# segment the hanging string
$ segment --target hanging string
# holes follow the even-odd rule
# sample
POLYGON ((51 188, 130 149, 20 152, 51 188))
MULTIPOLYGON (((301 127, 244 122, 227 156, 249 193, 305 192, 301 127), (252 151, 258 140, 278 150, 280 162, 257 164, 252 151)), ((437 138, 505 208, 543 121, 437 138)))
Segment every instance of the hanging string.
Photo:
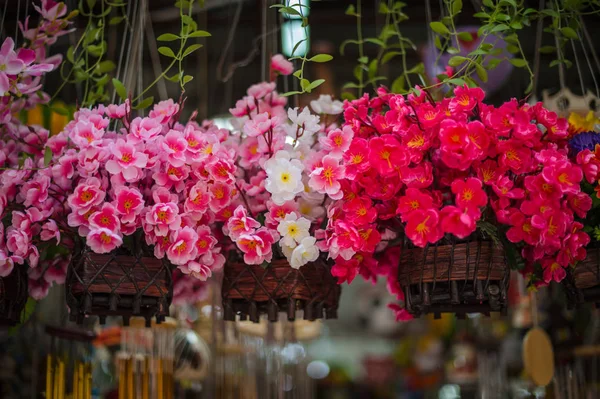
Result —
POLYGON ((261 76, 263 81, 266 81, 268 79, 267 74, 267 61, 266 63, 267 55, 267 16, 268 0, 263 0, 262 3, 263 4, 262 11, 262 33, 263 39, 261 49, 261 76))
MULTIPOLYGON (((427 29, 428 36, 428 40, 430 49, 431 56, 435 63, 433 69, 437 74, 437 69, 439 61, 438 57, 435 56, 434 35, 432 29, 427 29)), ((431 7, 430 0, 425 0, 426 4, 425 11, 426 9, 426 19, 427 27, 429 27, 432 21, 432 11, 431 7)))
MULTIPOLYGON (((566 86, 565 82, 564 69, 562 52, 560 46, 558 35, 555 34, 555 43, 557 51, 558 58, 560 62, 559 62, 558 66, 559 70, 559 81, 561 90, 563 90, 566 86)), ((556 1, 553 3, 556 4, 557 12, 561 10, 560 9, 556 3, 556 1)))
POLYGON ((0 33, 2 37, 3 39, 5 35, 4 29, 4 25, 5 17, 7 12, 8 0, 6 0, 4 5, 4 9, 3 11, 1 20, 0 25, 0 33))
POLYGON ((216 73, 217 79, 225 83, 230 76, 227 76, 227 79, 224 79, 223 74, 223 68, 225 61, 225 59, 229 53, 237 28, 241 14, 243 6, 243 1, 239 0, 236 9, 232 23, 228 35, 227 40, 224 46, 219 59, 217 66, 216 73))
POLYGON ((573 40, 572 39, 570 40, 573 51, 574 56, 577 70, 579 77, 581 88, 581 97, 585 96, 585 87, 583 79, 583 77, 579 62, 575 45, 573 40))
POLYGON ((20 16, 21 0, 18 0, 17 3, 16 11, 15 28, 15 32, 14 39, 15 43, 17 42, 19 27, 18 21, 19 21, 20 16))
MULTIPOLYGON (((533 78, 532 89, 531 93, 536 97, 540 63, 540 54, 539 50, 541 47, 542 42, 543 24, 543 17, 540 17, 537 22, 536 31, 536 36, 534 54, 534 63, 533 78)), ((545 8, 545 0, 540 0, 540 11, 545 8)))
MULTIPOLYGON (((129 23, 129 19, 131 16, 131 3, 133 2, 128 2, 127 6, 126 15, 126 24, 123 31, 123 40, 122 40, 120 52, 117 65, 116 78, 122 81, 123 70, 122 72, 124 61, 124 56, 125 46, 127 42, 127 38, 128 34, 132 29, 129 23)), ((117 93, 113 90, 112 100, 111 98, 111 103, 115 103, 117 93)))
POLYGON ((580 15, 580 21, 582 29, 586 38, 585 43, 582 39, 581 35, 578 33, 579 40, 581 41, 584 54, 587 63, 590 70, 596 93, 596 97, 600 98, 600 92, 599 88, 590 58, 585 45, 586 41, 589 46, 595 61, 597 69, 596 73, 600 73, 600 62, 599 62, 592 42, 582 17, 580 15))
MULTIPOLYGON (((144 88, 143 85, 143 56, 144 40, 144 36, 146 21, 146 16, 148 12, 147 0, 141 0, 141 3, 139 12, 140 26, 138 27, 139 33, 139 42, 137 50, 138 52, 138 58, 137 89, 137 93, 140 93, 140 101, 144 100, 143 93, 144 88)), ((141 111, 141 117, 145 116, 143 108, 141 111)))
MULTIPOLYGON (((148 9, 146 17, 149 22, 145 24, 146 34, 148 37, 147 41, 149 48, 153 70, 156 79, 162 72, 162 69, 159 54, 157 48, 158 48, 156 43, 155 36, 150 14, 148 9)), ((157 89, 161 100, 167 100, 168 96, 167 88, 164 79, 160 79, 157 83, 157 89)))

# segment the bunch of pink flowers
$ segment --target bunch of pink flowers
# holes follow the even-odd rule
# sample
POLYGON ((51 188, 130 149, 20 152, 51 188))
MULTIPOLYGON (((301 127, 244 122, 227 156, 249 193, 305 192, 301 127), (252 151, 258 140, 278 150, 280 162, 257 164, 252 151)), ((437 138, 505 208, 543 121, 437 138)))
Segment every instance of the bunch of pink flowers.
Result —
MULTIPOLYGON (((435 102, 425 90, 405 97, 388 93, 382 88, 373 99, 368 96, 344 104, 345 125, 341 131, 349 133, 350 141, 339 168, 345 170, 344 178, 340 180, 344 200, 331 203, 327 210, 329 218, 326 229, 319 233, 325 237, 324 245, 337 262, 331 271, 341 281, 351 282, 358 273, 369 280, 381 275, 387 277, 391 293, 403 301, 403 295, 396 281, 400 251, 394 246, 405 235, 415 246, 422 247, 453 236, 460 240, 478 233, 480 222, 495 226, 518 248, 529 270, 535 266, 542 269, 542 283, 563 278, 565 268, 585 256, 585 246, 589 239, 574 219, 573 212, 582 218, 590 207, 589 196, 581 192, 582 168, 566 157, 567 122, 539 105, 531 106, 512 100, 497 108, 483 103, 484 92, 478 88, 457 87, 452 97, 435 102), (384 256, 373 257, 381 250, 384 256)), ((395 307, 399 320, 409 317, 401 308, 395 307)))

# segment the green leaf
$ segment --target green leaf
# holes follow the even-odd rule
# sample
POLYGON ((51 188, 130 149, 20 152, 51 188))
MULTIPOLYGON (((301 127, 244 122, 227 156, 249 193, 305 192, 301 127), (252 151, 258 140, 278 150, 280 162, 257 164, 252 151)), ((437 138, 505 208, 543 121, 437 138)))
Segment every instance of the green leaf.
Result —
POLYGON ((498 21, 509 21, 511 19, 509 15, 501 13, 495 15, 495 20, 498 21))
POLYGON ((71 45, 68 49, 66 54, 67 60, 73 64, 75 63, 74 56, 74 47, 72 46, 71 45))
POLYGON ((431 22, 430 25, 431 29, 435 32, 442 35, 448 35, 451 33, 450 32, 446 26, 443 23, 439 22, 431 22))
POLYGON ((71 113, 68 109, 60 107, 52 107, 51 110, 53 112, 63 116, 69 116, 71 113))
POLYGON ((458 54, 460 52, 458 48, 454 47, 450 47, 445 51, 448 53, 453 55, 454 54, 458 54))
POLYGON ((311 91, 325 82, 325 79, 317 79, 309 84, 306 88, 305 90, 310 93, 311 91))
POLYGON ((529 94, 532 91, 533 87, 533 81, 531 80, 525 91, 525 94, 529 94))
MULTIPOLYGON (((359 41, 349 39, 351 40, 345 40, 340 46, 340 51, 341 55, 344 55, 344 50, 347 44, 354 44, 359 45, 360 43, 359 41)), ((306 40, 305 38, 304 40, 306 40)))
POLYGON ((122 22, 125 18, 126 17, 120 16, 114 16, 116 17, 112 17, 109 21, 109 25, 117 25, 122 22))
POLYGON ((476 18, 489 18, 490 16, 490 15, 484 12, 479 12, 472 15, 476 18))
POLYGON ((510 23, 510 27, 513 29, 518 30, 523 28, 523 26, 520 22, 516 21, 510 23))
POLYGON ((132 108, 137 110, 146 108, 153 104, 154 100, 154 97, 151 96, 139 102, 138 103, 138 104, 132 107, 132 108))
POLYGON ((519 68, 527 66, 528 64, 526 60, 518 58, 512 58, 514 59, 510 59, 509 62, 516 67, 520 67, 519 68))
POLYGON ((401 75, 393 81, 391 87, 391 91, 398 94, 406 92, 405 91, 405 85, 406 81, 404 76, 402 75, 401 75))
POLYGON ((178 82, 179 80, 179 78, 180 74, 178 73, 170 77, 166 77, 166 79, 172 82, 178 82))
POLYGON ((561 28, 560 31, 562 34, 564 36, 570 39, 578 39, 578 36, 576 32, 573 28, 567 27, 563 27, 565 28, 561 28))
POLYGON ((486 70, 479 64, 475 64, 476 71, 477 75, 482 82, 487 82, 488 80, 488 75, 486 70))
POLYGON ((96 0, 86 0, 86 2, 88 6, 88 8, 92 9, 92 7, 93 9, 96 3, 96 0))
POLYGON ((327 62, 333 59, 333 58, 331 55, 327 54, 317 54, 310 58, 309 61, 321 63, 327 62))
POLYGON ((279 7, 279 12, 283 14, 293 15, 300 16, 302 15, 299 11, 294 8, 287 6, 282 6, 284 7, 279 7))
POLYGON ((171 58, 175 58, 176 57, 172 49, 168 47, 164 46, 158 48, 158 52, 163 55, 171 58))
POLYGON ((342 89, 357 89, 361 87, 357 84, 352 82, 346 82, 342 87, 342 89))
POLYGON ((301 94, 303 93, 299 91, 290 91, 285 93, 279 94, 283 97, 287 97, 292 95, 301 94))
POLYGON ((209 32, 201 30, 197 30, 193 32, 187 37, 193 38, 206 37, 210 37, 211 35, 209 32))
POLYGON ((307 38, 303 39, 297 42, 294 47, 292 51, 292 56, 295 53, 299 46, 301 44, 308 39, 305 39, 307 38))
POLYGON ((369 60, 367 56, 363 56, 363 57, 358 58, 358 62, 361 64, 366 64, 370 61, 369 60))
POLYGON ((293 75, 294 76, 299 79, 303 72, 302 70, 298 70, 294 72, 293 75))
POLYGON ((186 25, 196 25, 196 24, 193 18, 188 15, 184 15, 181 17, 181 21, 186 25))
POLYGON ((434 39, 434 42, 435 46, 438 50, 442 50, 443 47, 442 46, 440 38, 436 35, 434 39))
POLYGON ((343 92, 341 95, 341 99, 351 101, 356 99, 356 96, 353 94, 349 92, 343 92))
POLYGON ((463 41, 470 42, 473 40, 473 37, 471 33, 467 32, 461 32, 457 34, 458 38, 463 41))
POLYGON ((381 1, 379 5, 379 13, 385 14, 389 14, 390 12, 390 10, 385 3, 386 2, 381 1))
POLYGON ((356 12, 355 6, 351 4, 351 5, 348 6, 345 12, 346 15, 357 16, 359 16, 356 12))
POLYGON ((466 57, 460 56, 454 56, 448 61, 448 65, 455 67, 460 65, 466 61, 467 59, 466 57))
POLYGON ((306 91, 306 87, 308 87, 310 85, 310 81, 307 79, 302 79, 300 82, 301 87, 303 91, 306 91))
POLYGON ((553 46, 543 46, 537 50, 540 51, 538 52, 545 54, 555 53, 556 52, 556 48, 553 46))
POLYGON ((185 75, 183 78, 183 85, 187 84, 189 82, 193 79, 193 76, 189 75, 185 75))
POLYGON ((193 44, 186 48, 184 52, 183 53, 182 57, 186 57, 187 56, 198 49, 204 46, 200 44, 193 44))
POLYGON ((446 83, 448 83, 452 84, 456 86, 464 86, 465 82, 466 83, 463 79, 459 78, 451 78, 453 79, 449 79, 446 83))
POLYGON ((99 74, 102 74, 110 72, 114 70, 116 66, 115 66, 114 62, 109 60, 106 60, 99 63, 96 68, 96 72, 99 74))
MULTIPOLYGON (((395 57, 402 54, 402 52, 394 51, 390 51, 386 53, 385 54, 382 58, 381 63, 384 64, 385 64, 395 57)), ((436 38, 438 38, 437 35, 436 38)))
POLYGON ((462 0, 454 0, 454 2, 452 4, 452 11, 453 15, 456 15, 460 13, 463 7, 462 0))
POLYGON ((376 38, 367 38, 363 41, 366 42, 378 45, 382 47, 385 47, 385 43, 381 40, 376 38))
POLYGON ((166 33, 161 35, 155 40, 160 41, 174 41, 179 39, 180 37, 174 34, 170 33, 166 33))
POLYGON ((506 48, 507 51, 513 54, 516 54, 520 52, 520 51, 519 47, 511 44, 508 44, 506 48))
POLYGON ((488 70, 491 70, 497 67, 502 61, 502 59, 498 58, 493 58, 488 61, 486 66, 488 70))
POLYGON ((186 0, 177 0, 179 1, 175 2, 175 7, 176 7, 180 9, 189 9, 190 5, 191 5, 190 1, 186 0))
POLYGON ((500 24, 495 26, 494 26, 491 31, 492 33, 504 31, 510 29, 506 24, 500 24))
POLYGON ((46 147, 45 149, 44 156, 44 166, 47 167, 50 163, 52 159, 53 155, 53 153, 50 147, 46 147))
POLYGON ((421 93, 421 91, 417 88, 415 87, 410 90, 416 97, 420 97, 421 93))
POLYGON ((483 5, 489 7, 495 7, 495 6, 492 0, 483 0, 483 5))
POLYGON ((126 100, 127 98, 127 93, 126 89, 122 83, 118 79, 114 78, 113 77, 112 82, 112 83, 116 91, 116 92, 122 100, 126 100))

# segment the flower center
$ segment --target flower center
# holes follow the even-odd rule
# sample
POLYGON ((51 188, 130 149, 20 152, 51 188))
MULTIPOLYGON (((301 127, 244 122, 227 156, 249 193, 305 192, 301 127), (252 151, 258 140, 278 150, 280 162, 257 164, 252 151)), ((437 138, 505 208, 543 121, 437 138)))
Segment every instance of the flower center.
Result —
POLYGON ((465 106, 469 105, 470 101, 470 98, 465 93, 458 98, 458 103, 463 106, 465 106))
POLYGON ((362 207, 357 210, 357 215, 360 216, 365 216, 367 213, 367 211, 365 207, 362 207))
POLYGON ((288 227, 288 235, 292 236, 290 237, 295 237, 298 231, 297 227, 295 225, 291 225, 289 226, 288 227))
POLYGON ((506 156, 509 160, 514 161, 520 161, 520 157, 517 154, 513 149, 511 149, 506 152, 506 156))
POLYGON ((416 230, 418 234, 425 235, 430 230, 428 226, 427 225, 427 221, 429 220, 429 216, 425 218, 425 220, 416 226, 416 230))
POLYGON ((420 205, 419 207, 419 202, 415 200, 411 201, 410 205, 411 209, 415 210, 419 209, 420 205))
POLYGON ((468 189, 464 191, 462 196, 464 200, 468 201, 472 200, 473 196, 473 192, 470 190, 468 189))
POLYGON ((362 162, 364 158, 363 159, 363 155, 359 154, 357 154, 352 156, 351 161, 354 164, 358 164, 362 162))
POLYGON ((276 213, 276 215, 277 217, 282 219, 285 218, 286 214, 286 213, 283 209, 279 209, 276 213))
POLYGON ((561 173, 558 177, 559 182, 565 184, 571 184, 571 183, 567 174, 568 173, 561 173))
POLYGON ((110 220, 107 216, 103 216, 101 219, 101 224, 105 225, 103 226, 108 226, 110 224, 110 220))
POLYGON ((132 155, 127 153, 125 153, 124 155, 123 153, 121 160, 124 162, 130 162, 132 159, 132 155))
POLYGON ((93 197, 93 193, 87 190, 85 190, 81 193, 80 198, 81 200, 85 202, 87 202, 91 201, 93 197))
POLYGON ((208 245, 206 240, 199 240, 197 246, 200 248, 206 248, 207 246, 208 245))
POLYGON ((167 215, 165 211, 160 211, 157 213, 157 217, 159 221, 163 221, 163 222, 167 219, 167 215))
POLYGON ((424 114, 424 119, 430 121, 435 119, 436 115, 437 114, 432 111, 429 111, 424 114))
POLYGON ((224 192, 222 188, 217 188, 214 193, 215 197, 215 198, 220 199, 224 198, 224 192))
POLYGON ((112 238, 108 235, 105 233, 103 231, 100 235, 100 240, 105 244, 110 244, 112 240, 112 238))
POLYGON ((338 147, 342 145, 343 141, 343 138, 339 135, 335 137, 333 141, 334 141, 334 142, 338 147))
POLYGON ((418 136, 414 136, 407 144, 409 148, 416 148, 420 147, 424 145, 425 141, 424 137, 421 135, 416 135, 418 136))
POLYGON ((180 254, 186 250, 187 246, 188 245, 184 242, 177 246, 176 251, 180 254))
POLYGON ((130 208, 134 205, 133 204, 132 200, 128 199, 126 200, 125 200, 123 205, 126 211, 129 212, 130 208))
POLYGON ((285 172, 281 174, 280 179, 282 182, 287 183, 291 178, 290 174, 286 172, 285 172))

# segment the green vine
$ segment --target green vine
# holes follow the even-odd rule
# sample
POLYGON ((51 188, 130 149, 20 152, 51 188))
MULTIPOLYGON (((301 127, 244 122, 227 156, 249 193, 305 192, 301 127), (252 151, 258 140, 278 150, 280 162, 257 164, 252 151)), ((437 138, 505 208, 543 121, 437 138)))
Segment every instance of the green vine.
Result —
POLYGON ((328 62, 334 58, 328 54, 317 54, 309 58, 308 57, 308 51, 305 52, 303 56, 293 56, 301 44, 308 40, 308 28, 309 24, 308 19, 304 14, 303 8, 310 9, 309 6, 301 4, 299 2, 288 6, 281 4, 274 5, 270 8, 277 8, 280 13, 284 14, 293 15, 301 18, 302 22, 302 27, 304 28, 305 38, 296 42, 292 51, 292 55, 289 59, 290 61, 297 60, 302 60, 300 69, 299 69, 292 74, 299 82, 301 90, 299 91, 291 91, 281 94, 283 96, 287 96, 299 94, 310 93, 316 88, 326 81, 323 79, 317 79, 313 81, 306 79, 305 74, 305 66, 307 62, 314 62, 321 63, 328 62))

